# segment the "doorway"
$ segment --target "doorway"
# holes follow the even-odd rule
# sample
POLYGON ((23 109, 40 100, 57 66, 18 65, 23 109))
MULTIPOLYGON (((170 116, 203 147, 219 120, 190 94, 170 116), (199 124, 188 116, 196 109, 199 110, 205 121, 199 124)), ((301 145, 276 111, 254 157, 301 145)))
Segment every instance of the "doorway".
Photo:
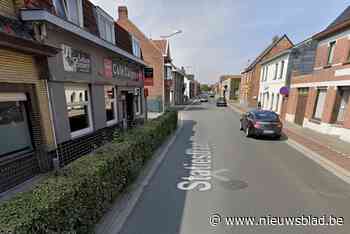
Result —
POLYGON ((299 88, 298 91, 298 95, 296 111, 295 116, 295 123, 302 126, 303 125, 306 109, 307 102, 309 89, 307 88, 299 88))

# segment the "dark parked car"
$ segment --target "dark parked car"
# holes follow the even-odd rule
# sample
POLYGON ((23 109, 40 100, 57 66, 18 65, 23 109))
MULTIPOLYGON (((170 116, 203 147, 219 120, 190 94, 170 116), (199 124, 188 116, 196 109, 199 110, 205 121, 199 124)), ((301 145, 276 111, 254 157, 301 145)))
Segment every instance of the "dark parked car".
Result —
POLYGON ((227 105, 225 98, 221 97, 217 99, 216 106, 219 107, 226 107, 227 105))
POLYGON ((282 132, 282 123, 280 119, 278 114, 272 111, 260 110, 255 110, 246 113, 241 116, 240 123, 240 130, 244 130, 246 137, 255 136, 272 136, 280 139, 282 132))
POLYGON ((200 96, 200 102, 208 102, 208 96, 203 94, 203 95, 200 96))

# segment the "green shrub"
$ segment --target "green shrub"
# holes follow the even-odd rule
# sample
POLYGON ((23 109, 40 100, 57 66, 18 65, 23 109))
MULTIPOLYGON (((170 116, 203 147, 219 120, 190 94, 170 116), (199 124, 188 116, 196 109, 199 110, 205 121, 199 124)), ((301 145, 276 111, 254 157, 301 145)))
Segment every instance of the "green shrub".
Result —
POLYGON ((131 130, 121 135, 116 135, 114 141, 105 145, 89 155, 84 156, 65 167, 57 174, 52 173, 42 182, 35 187, 32 191, 21 193, 12 199, 0 205, 0 233, 92 233, 96 222, 101 218, 116 197, 135 179, 145 163, 163 142, 177 127, 177 111, 171 110, 154 120, 148 121, 142 126, 131 130))

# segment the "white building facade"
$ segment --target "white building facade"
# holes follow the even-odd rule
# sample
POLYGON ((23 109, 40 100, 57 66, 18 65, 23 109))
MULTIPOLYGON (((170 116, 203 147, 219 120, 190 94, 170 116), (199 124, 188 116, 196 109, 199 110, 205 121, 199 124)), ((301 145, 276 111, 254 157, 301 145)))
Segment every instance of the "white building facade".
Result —
POLYGON ((289 85, 289 74, 290 54, 290 50, 286 50, 270 59, 263 61, 262 63, 260 79, 260 83, 258 101, 261 103, 262 109, 269 110, 273 111, 279 114, 281 114, 283 100, 283 96, 280 92, 281 88, 289 85))

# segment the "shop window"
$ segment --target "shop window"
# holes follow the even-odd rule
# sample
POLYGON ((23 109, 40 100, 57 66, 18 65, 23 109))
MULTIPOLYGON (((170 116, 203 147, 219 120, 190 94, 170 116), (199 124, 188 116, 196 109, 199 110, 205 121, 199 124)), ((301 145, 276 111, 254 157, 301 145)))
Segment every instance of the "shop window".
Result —
POLYGON ((340 99, 339 97, 339 103, 336 108, 337 118, 337 122, 343 122, 345 118, 345 114, 347 109, 347 106, 349 101, 350 93, 350 89, 341 89, 340 87, 339 92, 340 99))
POLYGON ((106 86, 105 89, 105 103, 106 115, 107 125, 111 125, 116 123, 117 121, 117 109, 116 92, 115 88, 111 86, 106 86))
POLYGON ((82 6, 82 0, 53 0, 53 3, 55 7, 55 9, 59 17, 66 19, 67 19, 75 24, 80 26, 83 27, 83 23, 82 6))
POLYGON ((0 153, 0 157, 19 154, 33 150, 30 131, 27 116, 25 105, 25 95, 20 95, 20 98, 13 96, 7 100, 1 93, 0 95, 0 153))
POLYGON ((313 118, 319 120, 321 120, 323 111, 324 109, 325 100, 326 100, 327 89, 318 89, 317 91, 317 95, 316 104, 314 108, 313 118))
POLYGON ((70 87, 65 87, 65 91, 67 106, 68 115, 71 133, 71 136, 74 138, 93 131, 92 125, 91 104, 89 96, 89 92, 88 87, 78 87, 72 86, 70 87), (78 94, 80 98, 79 99, 75 98, 76 94, 78 94), (68 98, 73 96, 74 98, 68 98))

